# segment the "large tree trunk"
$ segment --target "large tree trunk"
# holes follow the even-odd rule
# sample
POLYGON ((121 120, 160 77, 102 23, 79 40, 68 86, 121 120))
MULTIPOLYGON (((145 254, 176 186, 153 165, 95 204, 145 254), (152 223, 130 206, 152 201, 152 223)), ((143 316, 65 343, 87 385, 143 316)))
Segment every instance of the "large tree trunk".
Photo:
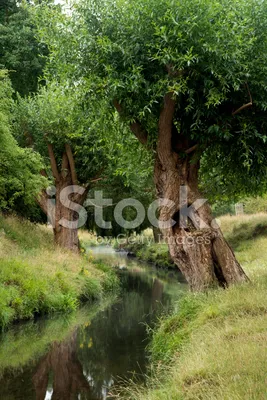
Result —
POLYGON ((38 202, 42 209, 48 217, 48 220, 53 227, 54 239, 55 244, 72 251, 78 253, 80 248, 78 234, 78 226, 75 227, 75 220, 77 223, 78 214, 73 210, 69 208, 71 201, 73 201, 77 204, 82 204, 84 200, 84 196, 73 195, 69 197, 65 197, 62 203, 62 190, 72 186, 70 178, 68 177, 61 177, 55 184, 56 192, 55 199, 50 199, 44 190, 39 197, 38 202), (66 226, 62 221, 63 219, 74 224, 71 228, 66 226))
POLYGON ((162 230, 166 241, 168 242, 170 254, 173 260, 185 277, 193 291, 197 291, 216 286, 227 286, 233 283, 243 282, 249 280, 237 260, 231 248, 224 238, 220 229, 213 219, 210 207, 206 201, 200 208, 196 202, 203 198, 198 189, 198 177, 199 163, 194 155, 194 151, 177 151, 176 144, 181 145, 181 137, 173 128, 172 120, 175 107, 175 102, 171 94, 165 96, 165 101, 159 123, 159 137, 155 164, 154 177, 158 198, 171 200, 174 206, 163 205, 160 210, 160 220, 164 222, 174 220, 174 224, 162 230), (184 214, 186 206, 191 207, 190 212, 190 218, 185 218, 184 214))
MULTIPOLYGON (((68 175, 67 177, 63 178, 58 182, 56 182, 56 192, 55 213, 55 217, 53 225, 54 238, 55 244, 72 251, 73 252, 78 253, 80 249, 79 243, 78 232, 78 227, 67 227, 62 224, 62 219, 71 222, 77 221, 78 215, 77 213, 69 208, 71 199, 65 198, 63 202, 61 197, 62 195, 62 191, 66 188, 72 185, 71 179, 68 175)), ((75 202, 79 201, 75 198, 75 202)))
POLYGON ((173 169, 163 169, 161 164, 157 158, 155 166, 155 180, 160 198, 170 199, 174 204, 174 207, 162 206, 160 214, 160 220, 165 222, 173 219, 175 224, 163 230, 164 236, 169 246, 170 255, 183 274, 190 285, 191 289, 197 291, 210 287, 219 285, 224 286, 234 283, 246 281, 247 277, 236 259, 232 250, 224 238, 222 233, 219 227, 213 219, 209 205, 206 203, 199 208, 192 206, 187 221, 184 217, 183 207, 189 207, 198 200, 203 198, 198 190, 197 179, 197 175, 198 165, 191 164, 188 158, 186 159, 180 159, 173 169), (184 203, 183 187, 187 188, 187 198, 188 204, 184 203))
POLYGON ((55 182, 56 194, 54 199, 50 199, 46 192, 42 193, 38 200, 39 204, 47 216, 49 221, 53 227, 54 239, 55 244, 72 251, 73 252, 78 253, 80 249, 78 234, 78 221, 79 215, 77 211, 84 201, 88 193, 88 189, 84 188, 83 194, 75 193, 68 195, 67 191, 65 195, 63 190, 73 188, 72 181, 68 175, 61 178, 55 182))
POLYGON ((80 193, 77 193, 77 186, 74 191, 74 185, 77 185, 77 178, 74 161, 71 149, 69 145, 66 145, 66 150, 63 154, 61 164, 61 171, 59 172, 52 145, 48 143, 48 149, 51 167, 54 178, 55 194, 55 199, 50 197, 44 189, 37 200, 40 206, 47 216, 53 228, 54 236, 54 242, 61 247, 65 248, 73 252, 78 253, 80 249, 78 234, 78 214, 79 206, 81 206, 86 198, 88 191, 88 186, 85 188, 79 187, 80 193), (69 192, 64 190, 69 189, 69 192))
MULTIPOLYGON (((190 207, 195 201, 203 199, 198 189, 198 174, 200 153, 196 158, 197 144, 190 139, 189 124, 185 122, 186 127, 184 135, 182 120, 179 116, 179 110, 176 110, 176 101, 174 93, 169 92, 164 97, 164 103, 160 113, 154 177, 158 199, 167 199, 173 202, 172 208, 164 204, 160 209, 160 221, 165 222, 171 219, 175 220, 175 225, 162 229, 165 239, 168 243, 171 257, 183 274, 190 285, 191 289, 196 291, 215 286, 227 286, 233 283, 243 282, 249 280, 236 259, 232 250, 224 238, 220 228, 214 223, 209 205, 205 203, 201 207, 195 206, 191 211, 190 220, 186 226, 183 216, 183 210, 186 202, 190 207), (181 187, 186 187, 188 192, 187 202, 181 194, 181 187), (178 115, 179 129, 175 123, 175 111, 178 115)), ((130 128, 142 145, 148 145, 148 133, 138 120, 130 124, 130 128)), ((166 66, 170 77, 179 76, 179 71, 172 71, 172 66, 166 66)), ((123 108, 118 101, 113 101, 118 113, 123 115, 123 108)))
POLYGON ((80 251, 80 247, 78 235, 78 229, 71 229, 61 226, 57 224, 57 226, 54 230, 54 238, 55 244, 61 247, 65 248, 74 252, 77 253, 80 251))

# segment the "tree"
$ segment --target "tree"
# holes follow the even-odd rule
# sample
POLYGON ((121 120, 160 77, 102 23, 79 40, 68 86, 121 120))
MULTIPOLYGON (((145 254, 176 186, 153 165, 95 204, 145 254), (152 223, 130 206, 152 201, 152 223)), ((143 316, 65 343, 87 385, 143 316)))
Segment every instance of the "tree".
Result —
POLYGON ((201 290, 207 287, 219 285, 225 286, 248 280, 245 274, 219 228, 214 224, 210 208, 207 202, 198 209, 194 203, 202 197, 198 187, 200 162, 204 157, 208 158, 210 168, 217 167, 226 176, 232 177, 233 182, 241 182, 248 187, 250 182, 254 188, 266 180, 266 89, 267 48, 266 21, 267 10, 265 2, 239 0, 234 2, 207 0, 203 1, 155 0, 129 2, 125 0, 111 1, 85 0, 73 10, 72 18, 66 18, 65 27, 54 37, 49 39, 53 44, 53 56, 60 61, 62 70, 72 74, 74 78, 82 77, 90 82, 90 90, 109 100, 142 145, 152 149, 155 153, 154 179, 158 196, 173 201, 173 207, 161 206, 160 217, 163 222, 175 220, 174 226, 164 229, 164 234, 169 244, 170 254, 186 278, 193 290, 201 290), (186 206, 182 202, 181 189, 184 185, 188 188, 187 205, 191 207, 191 224, 182 224, 181 211, 186 206), (72 45, 67 46, 68 38, 72 45))
POLYGON ((38 94, 33 97, 23 98, 19 96, 14 115, 14 124, 20 144, 26 147, 31 147, 37 150, 43 158, 46 167, 40 171, 41 175, 47 177, 55 188, 51 190, 43 190, 38 198, 38 203, 52 223, 54 233, 55 243, 75 252, 79 252, 78 227, 78 214, 89 190, 95 182, 101 178, 104 160, 103 147, 103 140, 94 127, 93 122, 88 115, 82 91, 62 87, 56 83, 52 83, 46 88, 42 88, 38 94))
POLYGON ((0 210, 7 210, 13 209, 15 204, 23 199, 24 204, 29 205, 33 203, 35 197, 45 183, 44 178, 40 177, 39 171, 42 167, 41 157, 31 149, 23 149, 19 147, 11 132, 12 130, 11 121, 13 104, 12 97, 13 90, 6 70, 0 70, 0 140, 1 144, 0 151, 0 210))
POLYGON ((14 89, 24 96, 37 91, 38 82, 42 75, 45 62, 45 57, 48 53, 45 45, 37 41, 36 36, 36 27, 34 24, 29 12, 31 5, 11 0, 3 0, 0 5, 0 68, 4 68, 10 70, 10 77, 14 89))

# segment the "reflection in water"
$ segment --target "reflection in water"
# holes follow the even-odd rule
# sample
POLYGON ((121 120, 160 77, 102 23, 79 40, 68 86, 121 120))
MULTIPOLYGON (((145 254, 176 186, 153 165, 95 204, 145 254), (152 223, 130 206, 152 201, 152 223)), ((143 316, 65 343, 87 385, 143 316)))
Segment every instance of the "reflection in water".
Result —
POLYGON ((177 276, 170 278, 166 272, 159 273, 151 268, 147 268, 134 261, 128 261, 115 253, 105 255, 107 261, 112 264, 116 261, 121 264, 127 263, 128 271, 120 271, 123 290, 121 297, 116 303, 97 313, 93 318, 89 317, 79 327, 73 328, 65 340, 53 342, 46 353, 41 357, 36 357, 35 361, 26 364, 19 370, 6 368, 3 376, 0 380, 1 388, 1 399, 11 400, 16 399, 58 400, 89 399, 94 400, 111 398, 108 394, 113 384, 121 383, 121 378, 137 378, 143 381, 147 362, 145 351, 148 341, 147 325, 152 326, 162 309, 168 308, 173 302, 174 296, 178 289, 177 276))
POLYGON ((80 345, 78 351, 79 357, 83 364, 84 372, 93 386, 95 396, 100 397, 102 392, 103 399, 107 398, 103 394, 103 390, 110 387, 113 382, 118 383, 120 377, 132 377, 133 373, 141 379, 146 365, 145 348, 147 344, 147 331, 146 324, 151 324, 156 315, 155 310, 162 307, 163 291, 159 290, 161 285, 156 279, 149 285, 136 276, 125 274, 122 277, 126 289, 120 301, 103 312, 92 322, 91 326, 79 330, 79 341, 80 345))
POLYGON ((81 398, 100 399, 91 395, 90 387, 89 383, 83 373, 82 365, 77 357, 76 345, 77 341, 77 331, 75 331, 69 339, 61 343, 54 342, 49 353, 42 358, 33 377, 33 382, 36 394, 36 400, 42 400, 48 397, 46 394, 50 375, 52 372, 53 379, 52 388, 53 388, 52 395, 49 397, 53 400, 66 400, 79 399, 78 394, 85 394, 81 398))

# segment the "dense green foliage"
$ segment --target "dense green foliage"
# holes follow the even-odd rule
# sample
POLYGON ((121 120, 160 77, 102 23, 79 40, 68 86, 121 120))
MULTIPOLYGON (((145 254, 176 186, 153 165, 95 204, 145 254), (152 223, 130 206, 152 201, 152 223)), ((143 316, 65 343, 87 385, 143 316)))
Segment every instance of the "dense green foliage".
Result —
MULTIPOLYGON (((124 197, 131 196, 139 198, 145 203, 155 198, 145 165, 152 164, 153 153, 147 156, 131 136, 129 125, 137 120, 149 134, 149 148, 153 147, 157 139, 157 126, 164 95, 169 91, 173 92, 177 102, 174 124, 182 140, 186 138, 193 144, 198 144, 198 155, 202 161, 202 188, 206 196, 212 200, 236 200, 245 194, 264 192, 266 179, 265 155, 265 53, 266 42, 265 27, 265 5, 256 1, 250 2, 240 1, 238 6, 222 1, 188 2, 167 1, 123 2, 85 0, 74 5, 71 14, 62 13, 62 9, 44 1, 34 7, 23 7, 38 26, 38 40, 49 48, 50 54, 45 73, 52 82, 34 98, 19 101, 20 122, 17 130, 21 144, 28 145, 31 139, 25 140, 25 129, 30 131, 38 151, 47 159, 46 139, 54 143, 59 159, 65 139, 73 145, 81 184, 97 175, 105 164, 103 176, 107 177, 107 186, 105 180, 98 186, 117 200, 116 187, 127 186, 124 197), (115 116, 114 100, 122 106, 123 126, 115 116), (233 113, 252 99, 253 105, 233 113), (151 192, 151 196, 143 196, 147 191, 151 192)), ((112 214, 113 208, 104 210, 106 215, 112 214)))
POLYGON ((65 150, 65 144, 70 143, 74 156, 78 179, 80 183, 86 183, 89 179, 94 177, 100 170, 104 161, 103 143, 106 141, 100 134, 99 130, 95 129, 93 120, 86 107, 82 91, 73 88, 69 89, 52 82, 47 88, 40 89, 39 93, 32 97, 25 98, 19 97, 14 110, 14 129, 19 142, 23 146, 32 146, 42 155, 47 167, 47 172, 51 177, 51 170, 47 146, 48 143, 52 144, 59 168, 62 162, 62 156, 65 150))
POLYGON ((140 242, 138 242, 138 235, 137 238, 133 238, 135 243, 131 244, 126 244, 122 247, 135 254, 136 257, 141 260, 152 264, 160 268, 177 268, 171 259, 168 248, 167 244, 163 243, 159 244, 160 243, 154 243, 153 237, 149 237, 146 241, 144 235, 140 237, 140 242))
MULTIPOLYGON (((115 205, 123 198, 132 197, 138 200, 147 208, 156 196, 152 182, 152 165, 157 153, 159 121, 167 94, 171 93, 176 102, 172 126, 171 152, 177 153, 180 160, 200 161, 201 191, 213 202, 216 215, 233 211, 233 202, 243 198, 246 212, 266 212, 266 197, 250 199, 249 195, 262 195, 266 192, 267 172, 266 162, 267 154, 267 2, 258 0, 229 2, 225 0, 81 0, 74 2, 71 14, 49 1, 25 1, 1 0, 0 9, 0 211, 13 210, 37 222, 43 219, 34 204, 45 185, 63 180, 66 163, 66 145, 71 147, 77 175, 76 183, 89 188, 88 198, 94 198, 95 190, 103 190, 105 198, 113 198, 113 206, 104 208, 104 219, 113 222, 112 230, 97 228, 90 205, 87 227, 98 234, 115 236, 121 233, 132 234, 114 222, 113 215, 115 205), (60 179, 54 175, 49 145, 53 148, 60 179), (133 132, 145 146, 141 146, 133 132)), ((146 388, 128 389, 127 398, 147 400, 181 399, 222 400, 258 399, 266 397, 266 297, 267 219, 261 214, 256 217, 222 217, 222 230, 253 283, 185 296, 170 316, 161 320, 150 347, 154 378, 146 388)), ((6 327, 13 321, 33 318, 37 315, 59 311, 68 312, 75 310, 84 301, 103 298, 107 293, 119 291, 118 277, 105 264, 96 262, 88 255, 76 255, 52 245, 52 230, 12 217, 4 217, 0 214, 0 328, 6 327)), ((0 373, 11 365, 17 367, 41 354, 51 338, 63 339, 65 330, 56 329, 56 333, 46 332, 38 349, 28 338, 6 340, 0 350, 0 373), (8 360, 11 343, 17 353, 18 346, 24 346, 27 352, 8 360)), ((160 266, 171 266, 171 261, 166 244, 136 245, 129 247, 140 258, 160 266)), ((125 220, 135 219, 135 211, 129 208, 124 211, 125 220)), ((137 229, 138 233, 150 225, 146 219, 137 229)), ((105 332, 107 339, 112 340, 112 326, 105 332)), ((125 332, 134 328, 125 318, 125 332)))
POLYGON ((84 0, 75 7, 71 18, 59 17, 47 9, 44 16, 51 16, 49 30, 43 24, 41 34, 52 50, 52 66, 57 63, 61 75, 84 80, 90 91, 109 100, 111 108, 114 102, 120 102, 124 121, 128 124, 137 120, 148 133, 150 144, 156 140, 157 125, 164 96, 167 92, 172 92, 177 101, 174 124, 182 139, 187 138, 193 144, 198 144, 198 151, 202 158, 206 187, 217 195, 239 193, 263 192, 266 180, 266 64, 267 45, 266 22, 267 10, 264 2, 240 0, 236 3, 208 0, 200 2, 198 0, 181 2, 173 0, 127 2, 106 0, 100 3, 94 0, 84 0), (238 111, 240 107, 251 101, 252 105, 238 111), (49 33, 52 24, 53 38, 49 33), (60 18, 60 25, 55 22, 60 18))
POLYGON ((261 196, 255 196, 243 197, 239 195, 233 197, 221 198, 221 200, 215 201, 212 206, 213 214, 216 217, 228 214, 232 215, 236 215, 235 201, 237 201, 243 205, 243 210, 245 214, 253 214, 267 211, 267 203, 266 201, 267 197, 265 193, 261 196))
MULTIPOLYGON (((104 219, 112 221, 113 226, 112 230, 103 230, 94 223, 94 211, 92 207, 88 207, 89 215, 87 227, 91 229, 96 229, 100 235, 116 235, 124 231, 114 220, 113 214, 115 205, 123 198, 131 197, 136 198, 144 204, 148 206, 153 199, 151 176, 151 156, 144 148, 139 151, 139 146, 134 137, 125 134, 125 128, 120 122, 115 113, 111 115, 104 122, 102 119, 103 107, 102 103, 95 107, 91 105, 82 86, 78 85, 74 87, 62 86, 55 82, 51 82, 46 88, 42 88, 35 96, 25 98, 19 97, 14 108, 13 121, 13 128, 20 145, 24 147, 30 146, 37 150, 41 155, 46 167, 46 172, 51 182, 54 182, 50 160, 48 156, 48 143, 52 145, 56 159, 58 170, 62 169, 63 157, 66 143, 71 146, 74 159, 78 183, 89 186, 90 190, 88 197, 94 198, 94 190, 102 190, 105 198, 112 198, 114 206, 104 208, 104 219), (136 174, 138 168, 140 173, 136 174), (128 148, 132 149, 127 152, 128 148)), ((125 218, 134 218, 134 211, 129 207, 125 212, 125 218)), ((140 230, 147 226, 147 220, 140 228, 140 230)))
MULTIPOLYGON (((142 223, 133 230, 129 230, 118 224, 114 217, 114 211, 117 204, 121 201, 128 198, 137 200, 147 209, 152 201, 155 199, 152 180, 151 177, 152 173, 151 169, 151 159, 147 152, 136 149, 139 145, 136 141, 132 140, 131 150, 133 150, 132 157, 131 154, 125 157, 125 151, 121 152, 121 148, 117 153, 117 157, 110 161, 109 167, 105 172, 105 177, 94 189, 89 192, 89 198, 94 198, 95 189, 103 191, 103 198, 112 199, 113 205, 103 208, 103 217, 105 221, 111 221, 112 229, 103 229, 96 224, 94 216, 94 210, 89 204, 87 209, 89 217, 86 225, 89 230, 94 231, 100 236, 110 236, 115 237, 121 234, 128 236, 134 231, 139 233, 151 225, 146 216, 142 223), (141 169, 139 177, 135 170, 141 169)), ((130 221, 136 219, 136 210, 130 206, 126 206, 123 211, 123 216, 126 221, 130 221)))
POLYGON ((26 5, 23 1, 3 0, 0 5, 0 68, 9 69, 13 88, 22 95, 26 95, 37 91, 38 84, 39 80, 42 76, 47 50, 45 45, 39 43, 36 39, 37 30, 30 16, 29 10, 32 6, 30 2, 26 5))
POLYGON ((12 99, 12 89, 6 71, 0 69, 0 139, 1 143, 0 154, 0 208, 6 208, 20 204, 22 200, 24 204, 31 204, 35 202, 35 197, 45 182, 39 173, 42 167, 42 163, 39 154, 30 149, 21 149, 14 138, 11 133, 11 122, 13 102, 12 99))

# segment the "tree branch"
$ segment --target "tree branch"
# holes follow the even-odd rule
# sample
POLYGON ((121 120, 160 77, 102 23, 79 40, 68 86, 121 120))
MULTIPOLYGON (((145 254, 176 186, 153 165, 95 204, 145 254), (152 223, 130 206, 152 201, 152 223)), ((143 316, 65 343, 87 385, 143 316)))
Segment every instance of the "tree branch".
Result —
POLYGON ((85 192, 84 192, 82 196, 81 194, 80 203, 82 206, 83 204, 86 199, 90 188, 89 187, 85 187, 85 192))
POLYGON ((70 169, 71 174, 72 182, 73 185, 77 185, 78 183, 77 175, 75 165, 75 163, 71 147, 69 144, 65 144, 66 153, 68 158, 70 169))
POLYGON ((51 143, 47 143, 48 150, 50 161, 53 177, 54 177, 56 181, 58 181, 60 180, 60 176, 59 175, 56 161, 54 153, 52 144, 51 143))
POLYGON ((232 113, 233 116, 237 114, 243 110, 247 108, 252 106, 253 104, 252 97, 247 83, 246 81, 246 85, 250 100, 250 102, 246 104, 245 104, 232 113))
POLYGON ((98 178, 97 178, 90 180, 90 183, 93 183, 104 179, 104 177, 100 177, 98 178))
POLYGON ((68 156, 67 156, 66 152, 64 152, 62 158, 61 172, 62 171, 63 171, 67 169, 69 164, 68 156))
POLYGON ((196 150, 198 146, 198 144, 195 144, 195 145, 186 150, 185 151, 186 154, 189 154, 196 150))
POLYGON ((73 194, 72 197, 72 201, 81 205, 83 205, 83 204, 87 197, 88 193, 90 189, 90 185, 88 184, 86 184, 82 186, 84 189, 84 191, 82 195, 78 193, 73 194))
POLYGON ((159 123, 159 133, 157 149, 160 161, 164 164, 165 162, 169 160, 172 154, 172 125, 175 109, 176 101, 174 97, 173 93, 169 92, 164 97, 164 104, 160 114, 159 123))
MULTIPOLYGON (((148 133, 143 128, 140 123, 141 122, 136 121, 130 124, 130 128, 131 130, 140 142, 144 145, 148 144, 147 143, 148 137, 148 133)), ((121 104, 117 101, 115 99, 114 104, 114 105, 119 114, 121 115, 123 114, 123 110, 121 104)))
POLYGON ((250 103, 245 104, 232 113, 233 116, 237 114, 243 110, 247 108, 252 106, 253 104, 252 102, 248 102, 250 103))

